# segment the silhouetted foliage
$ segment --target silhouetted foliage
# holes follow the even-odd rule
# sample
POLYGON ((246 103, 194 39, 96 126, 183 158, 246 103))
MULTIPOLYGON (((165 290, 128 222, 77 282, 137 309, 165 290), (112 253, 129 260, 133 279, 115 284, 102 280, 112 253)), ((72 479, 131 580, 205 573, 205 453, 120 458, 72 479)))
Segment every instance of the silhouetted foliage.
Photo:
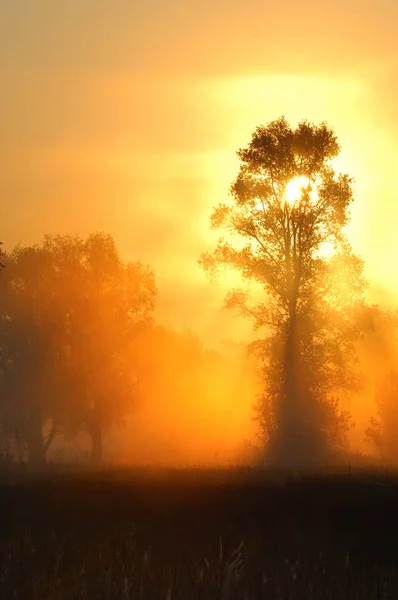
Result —
POLYGON ((54 283, 55 271, 51 257, 40 247, 28 248, 18 247, 7 255, 7 267, 0 281, 0 295, 1 317, 0 328, 2 355, 2 404, 1 408, 3 429, 10 434, 14 433, 18 443, 27 446, 31 463, 38 465, 44 462, 46 452, 55 433, 60 416, 59 410, 62 405, 59 398, 65 379, 61 381, 63 371, 62 356, 63 331, 54 283), (48 435, 44 437, 43 431, 46 427, 50 429, 48 435))
POLYGON ((120 260, 112 237, 101 233, 92 235, 85 240, 75 236, 46 236, 42 245, 29 248, 17 247, 7 257, 7 269, 1 281, 0 305, 1 309, 0 331, 2 352, 2 402, 1 411, 3 426, 9 432, 16 431, 19 438, 27 444, 30 462, 41 465, 55 434, 61 431, 76 431, 85 428, 92 438, 92 462, 100 462, 102 453, 102 430, 111 423, 121 421, 139 392, 138 377, 134 363, 135 347, 141 332, 151 324, 151 315, 155 307, 156 289, 152 271, 140 263, 125 263, 120 260))
POLYGON ((264 328, 268 336, 251 347, 261 358, 264 392, 256 408, 268 445, 269 458, 280 463, 306 462, 323 457, 331 443, 344 444, 350 415, 339 410, 338 397, 356 384, 348 366, 355 356, 354 342, 360 332, 354 317, 363 301, 362 262, 352 252, 343 231, 349 219, 349 208, 353 198, 350 177, 334 172, 332 159, 338 155, 339 147, 335 134, 324 124, 316 126, 303 120, 294 130, 284 118, 256 128, 248 147, 237 152, 241 162, 239 174, 231 188, 232 202, 216 206, 211 219, 211 228, 223 228, 229 237, 220 239, 214 253, 203 253, 199 263, 212 277, 222 265, 239 270, 243 278, 263 288, 263 299, 252 305, 247 291, 235 289, 226 296, 225 305, 253 318, 255 328, 264 328), (327 247, 333 250, 330 256, 324 254, 327 247), (296 186, 296 194, 292 193, 292 186, 296 186))

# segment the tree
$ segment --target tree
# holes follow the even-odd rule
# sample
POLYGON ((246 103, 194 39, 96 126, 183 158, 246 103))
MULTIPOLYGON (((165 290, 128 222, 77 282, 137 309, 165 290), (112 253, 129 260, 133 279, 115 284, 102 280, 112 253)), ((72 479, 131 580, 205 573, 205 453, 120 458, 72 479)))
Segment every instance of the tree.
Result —
POLYGON ((61 376, 62 371, 62 325, 57 304, 54 284, 55 272, 52 257, 41 247, 27 248, 17 246, 12 253, 7 254, 7 267, 0 281, 1 292, 0 297, 1 388, 2 394, 1 414, 3 429, 10 435, 27 444, 31 464, 37 466, 44 463, 46 453, 58 429, 60 421, 60 396, 65 383, 61 376))
POLYGON ((151 269, 139 262, 125 263, 120 259, 112 236, 100 233, 89 236, 86 240, 69 236, 45 237, 44 247, 57 258, 57 264, 63 286, 64 309, 66 318, 66 335, 68 355, 68 366, 71 392, 68 404, 68 427, 77 429, 82 423, 92 439, 91 462, 97 465, 102 459, 102 437, 104 429, 113 423, 122 423, 124 416, 128 413, 139 393, 139 371, 137 367, 140 335, 152 324, 152 314, 155 308, 156 290, 154 275, 151 269))
POLYGON ((156 296, 154 276, 151 270, 140 263, 124 263, 119 257, 112 237, 104 234, 93 234, 85 240, 75 236, 46 236, 42 245, 31 248, 17 247, 8 257, 7 275, 2 281, 1 335, 4 359, 2 380, 3 392, 3 420, 17 425, 29 447, 30 462, 40 464, 44 463, 46 451, 58 429, 73 432, 85 428, 92 440, 92 462, 99 463, 102 456, 102 430, 114 422, 121 422, 133 403, 138 391, 137 374, 133 364, 137 353, 136 345, 141 331, 150 324, 156 296))
POLYGON ((352 318, 363 292, 362 263, 352 252, 342 230, 349 220, 349 208, 353 200, 352 181, 348 175, 336 174, 332 162, 340 150, 335 133, 324 124, 316 126, 302 120, 294 130, 283 117, 266 125, 257 127, 247 148, 237 151, 241 163, 238 177, 231 187, 232 202, 216 206, 211 218, 211 228, 223 228, 229 237, 220 239, 214 253, 203 253, 199 262, 210 276, 215 276, 221 266, 229 266, 239 271, 244 278, 262 290, 262 298, 253 304, 247 291, 235 289, 226 296, 225 305, 253 318, 255 328, 265 328, 268 337, 253 344, 262 361, 262 375, 265 379, 264 392, 257 406, 258 416, 262 422, 270 456, 280 463, 289 464, 293 461, 308 461, 323 454, 332 440, 342 443, 348 424, 348 414, 339 412, 337 395, 354 384, 347 367, 354 354, 353 342, 359 333, 352 318))

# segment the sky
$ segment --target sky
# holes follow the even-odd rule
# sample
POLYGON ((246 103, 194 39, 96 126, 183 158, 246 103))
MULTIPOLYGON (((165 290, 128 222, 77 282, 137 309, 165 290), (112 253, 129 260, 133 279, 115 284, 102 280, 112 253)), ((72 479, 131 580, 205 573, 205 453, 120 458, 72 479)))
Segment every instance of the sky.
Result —
POLYGON ((215 236, 207 227, 212 207, 228 198, 228 190, 239 168, 236 150, 247 145, 255 127, 284 115, 293 124, 305 118, 315 123, 325 121, 334 128, 342 147, 339 167, 355 178, 355 201, 348 233, 355 251, 363 257, 373 299, 390 306, 398 297, 398 269, 394 268, 397 243, 398 69, 398 3, 394 0, 279 1, 255 0, 107 0, 0 0, 0 213, 3 225, 1 236, 6 250, 18 243, 39 243, 45 233, 75 233, 85 236, 98 229, 112 234, 124 259, 147 262, 155 269, 159 291, 158 316, 168 326, 194 329, 210 345, 225 339, 245 340, 249 336, 250 324, 220 308, 228 283, 211 286, 197 265, 197 258, 214 244, 215 236))

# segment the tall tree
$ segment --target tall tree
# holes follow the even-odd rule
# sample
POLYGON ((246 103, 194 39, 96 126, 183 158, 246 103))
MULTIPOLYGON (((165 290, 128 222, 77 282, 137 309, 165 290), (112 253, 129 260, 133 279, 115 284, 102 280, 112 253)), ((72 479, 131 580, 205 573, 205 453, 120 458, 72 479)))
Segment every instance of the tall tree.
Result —
POLYGON ((286 464, 299 461, 309 461, 325 452, 329 442, 346 431, 348 415, 339 411, 336 394, 353 384, 346 365, 353 356, 353 342, 358 332, 352 319, 356 305, 362 301, 363 283, 361 262, 352 252, 342 230, 349 220, 349 208, 353 200, 352 181, 348 175, 335 173, 332 162, 340 150, 335 133, 324 124, 316 126, 302 120, 294 130, 283 117, 256 129, 248 147, 237 151, 241 163, 238 177, 231 187, 232 202, 217 205, 211 218, 211 228, 223 228, 229 237, 220 239, 214 252, 201 254, 200 265, 212 276, 220 266, 229 266, 239 271, 243 277, 263 289, 263 298, 251 305, 247 291, 233 290, 226 297, 226 306, 252 317, 256 328, 266 328, 267 337, 253 345, 261 355, 265 382, 264 391, 257 408, 269 444, 268 451, 275 461, 286 464))

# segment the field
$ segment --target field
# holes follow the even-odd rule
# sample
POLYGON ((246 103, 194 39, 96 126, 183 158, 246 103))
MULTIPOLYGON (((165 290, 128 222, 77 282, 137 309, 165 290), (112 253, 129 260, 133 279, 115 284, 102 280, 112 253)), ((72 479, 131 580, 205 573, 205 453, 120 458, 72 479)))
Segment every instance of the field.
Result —
POLYGON ((3 479, 0 493, 1 519, 0 598, 42 599, 181 599, 304 600, 398 598, 398 477, 394 474, 359 471, 319 475, 275 473, 252 469, 206 471, 195 470, 123 471, 73 474, 69 473, 3 479))

